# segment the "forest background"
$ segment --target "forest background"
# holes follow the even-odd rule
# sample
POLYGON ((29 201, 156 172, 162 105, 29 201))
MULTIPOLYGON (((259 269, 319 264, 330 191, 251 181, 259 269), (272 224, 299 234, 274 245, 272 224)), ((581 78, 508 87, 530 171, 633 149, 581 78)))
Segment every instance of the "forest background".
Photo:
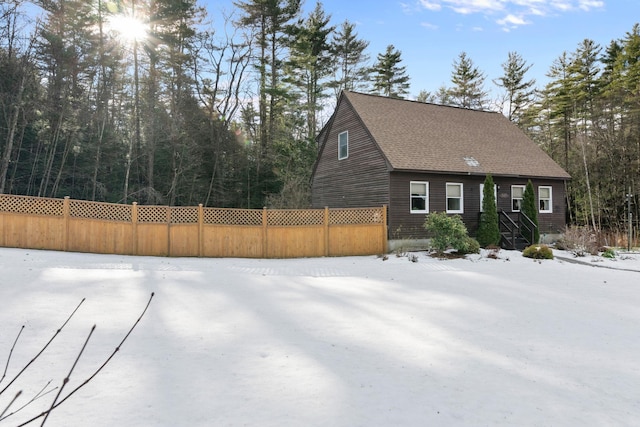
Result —
MULTIPOLYGON (((348 20, 336 24, 320 2, 309 12, 304 14, 300 0, 238 0, 223 22, 213 22, 196 0, 4 0, 0 5, 0 193, 126 203, 255 208, 308 208, 310 197, 309 180, 318 149, 315 137, 330 115, 342 89, 402 98, 407 98, 410 78, 403 64, 402 52, 392 45, 374 54, 368 51, 369 42, 357 36, 356 25, 348 20), (35 5, 44 12, 37 19, 29 10, 35 5)), ((459 52, 453 61, 450 82, 431 92, 421 91, 415 101, 502 112, 573 176, 568 185, 568 222, 600 229, 626 229, 629 201, 636 221, 639 215, 640 151, 640 26, 636 24, 604 47, 588 39, 562 53, 549 66, 546 83, 540 88, 528 74, 531 66, 519 52, 510 52, 501 65, 504 74, 489 79, 466 52, 459 52)))

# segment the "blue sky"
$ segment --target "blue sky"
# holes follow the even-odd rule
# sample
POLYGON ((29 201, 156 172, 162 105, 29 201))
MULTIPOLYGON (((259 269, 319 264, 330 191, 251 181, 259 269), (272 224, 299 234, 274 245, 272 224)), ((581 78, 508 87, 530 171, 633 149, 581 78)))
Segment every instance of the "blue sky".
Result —
MULTIPOLYGON (((370 42, 368 52, 372 61, 391 44, 401 51, 403 62, 411 79, 410 98, 414 97, 422 90, 435 91, 443 84, 449 86, 453 62, 463 50, 487 76, 485 89, 496 92, 497 88, 491 81, 502 75, 502 65, 510 51, 517 51, 532 66, 528 76, 537 80, 539 87, 547 81, 545 75, 554 60, 564 51, 573 52, 583 39, 592 39, 604 48, 613 40, 623 38, 640 19, 640 1, 635 0, 383 0, 326 0, 321 1, 327 14, 331 15, 333 24, 338 25, 346 19, 355 24, 359 37, 370 42)), ((230 10, 232 0, 200 0, 213 16, 221 9, 230 10)), ((304 0, 305 12, 315 8, 315 0, 304 0)))

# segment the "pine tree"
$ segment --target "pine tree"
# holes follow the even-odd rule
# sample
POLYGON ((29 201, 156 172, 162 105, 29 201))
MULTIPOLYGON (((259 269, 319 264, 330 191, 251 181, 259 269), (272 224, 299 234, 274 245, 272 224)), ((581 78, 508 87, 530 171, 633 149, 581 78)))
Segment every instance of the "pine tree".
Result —
POLYGON ((402 62, 401 55, 401 51, 397 50, 393 45, 388 45, 385 52, 377 55, 377 61, 372 70, 373 74, 373 86, 374 92, 393 98, 402 98, 408 93, 409 83, 409 76, 406 75, 406 67, 398 65, 402 62))
POLYGON ((450 90, 453 105, 465 108, 475 108, 480 109, 484 108, 487 103, 487 93, 484 89, 485 76, 467 55, 465 52, 461 52, 453 64, 454 68, 451 75, 451 79, 453 86, 450 90))
MULTIPOLYGON (((332 59, 328 37, 335 28, 329 25, 331 17, 326 15, 322 7, 321 3, 317 3, 315 8, 305 20, 300 20, 292 32, 293 40, 290 47, 290 58, 286 65, 287 75, 284 80, 291 85, 301 101, 302 107, 306 115, 306 139, 312 142, 317 132, 317 114, 322 108, 321 101, 325 96, 326 80, 331 72, 332 59)), ((296 104, 295 108, 299 108, 296 104)))
POLYGON ((369 74, 369 69, 366 64, 370 57, 364 52, 370 43, 368 41, 360 40, 355 32, 355 25, 348 21, 344 21, 340 28, 336 31, 331 43, 331 52, 335 59, 334 79, 327 85, 333 89, 337 99, 343 90, 353 91, 354 90, 365 89, 369 74))
POLYGON ((534 242, 531 242, 534 244, 539 242, 539 230, 536 203, 534 189, 532 182, 529 180, 525 188, 523 196, 523 201, 522 212, 532 221, 535 226, 534 233, 534 242))
POLYGON ((504 75, 495 80, 494 83, 505 90, 507 107, 506 110, 508 119, 513 122, 518 123, 522 121, 523 111, 532 102, 534 91, 535 79, 525 80, 525 75, 533 65, 527 63, 518 52, 509 52, 507 61, 502 64, 504 75))
POLYGON ((543 117, 543 126, 547 127, 547 152, 570 173, 569 155, 572 142, 571 125, 574 115, 570 81, 571 61, 567 52, 563 52, 561 56, 555 59, 546 75, 551 79, 542 92, 543 97, 541 109, 543 117), (563 148, 555 148, 561 146, 563 148))
POLYGON ((243 14, 238 25, 251 28, 254 35, 252 42, 257 52, 256 63, 258 86, 258 135, 259 147, 255 171, 257 188, 252 190, 252 206, 264 206, 264 197, 280 191, 281 184, 275 177, 273 145, 278 141, 286 140, 289 136, 285 127, 285 108, 287 99, 291 95, 283 83, 284 55, 290 42, 287 36, 291 31, 291 22, 299 15, 302 0, 237 0, 233 4, 242 10, 243 14))
POLYGON ((252 40, 254 45, 258 50, 256 67, 258 71, 259 87, 259 98, 258 102, 259 118, 259 138, 262 158, 266 158, 268 149, 275 139, 277 121, 281 111, 284 95, 282 85, 282 52, 288 41, 284 36, 289 30, 290 21, 299 14, 301 6, 301 0, 236 0, 233 4, 242 10, 243 14, 237 24, 252 28, 255 34, 252 40))
POLYGON ((499 227, 499 220, 497 210, 495 194, 495 186, 491 175, 490 174, 485 177, 483 191, 482 214, 481 212, 479 227, 477 233, 477 240, 483 248, 491 245, 499 245, 501 237, 499 227))

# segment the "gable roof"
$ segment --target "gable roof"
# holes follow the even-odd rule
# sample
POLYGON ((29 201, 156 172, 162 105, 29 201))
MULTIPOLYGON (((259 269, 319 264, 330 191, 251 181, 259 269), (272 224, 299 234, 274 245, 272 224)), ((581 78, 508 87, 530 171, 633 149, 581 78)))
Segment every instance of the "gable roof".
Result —
POLYGON ((481 174, 570 179, 569 174, 565 171, 515 125, 500 113, 473 110, 344 91, 338 103, 348 101, 394 170, 481 174))

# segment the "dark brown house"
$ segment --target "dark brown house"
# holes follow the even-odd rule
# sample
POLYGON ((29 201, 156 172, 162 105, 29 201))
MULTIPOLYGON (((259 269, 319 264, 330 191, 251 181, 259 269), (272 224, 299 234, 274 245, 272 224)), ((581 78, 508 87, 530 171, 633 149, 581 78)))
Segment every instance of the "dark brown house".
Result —
POLYGON ((427 213, 444 211, 462 216, 472 236, 477 230, 480 213, 483 183, 487 174, 491 174, 496 185, 497 207, 516 221, 527 181, 532 180, 539 208, 538 218, 541 238, 562 233, 565 226, 565 185, 570 176, 519 129, 500 113, 480 111, 383 97, 352 92, 342 92, 334 114, 318 136, 319 154, 312 174, 312 203, 314 208, 343 208, 388 205, 389 240, 427 238, 423 225, 427 213))

